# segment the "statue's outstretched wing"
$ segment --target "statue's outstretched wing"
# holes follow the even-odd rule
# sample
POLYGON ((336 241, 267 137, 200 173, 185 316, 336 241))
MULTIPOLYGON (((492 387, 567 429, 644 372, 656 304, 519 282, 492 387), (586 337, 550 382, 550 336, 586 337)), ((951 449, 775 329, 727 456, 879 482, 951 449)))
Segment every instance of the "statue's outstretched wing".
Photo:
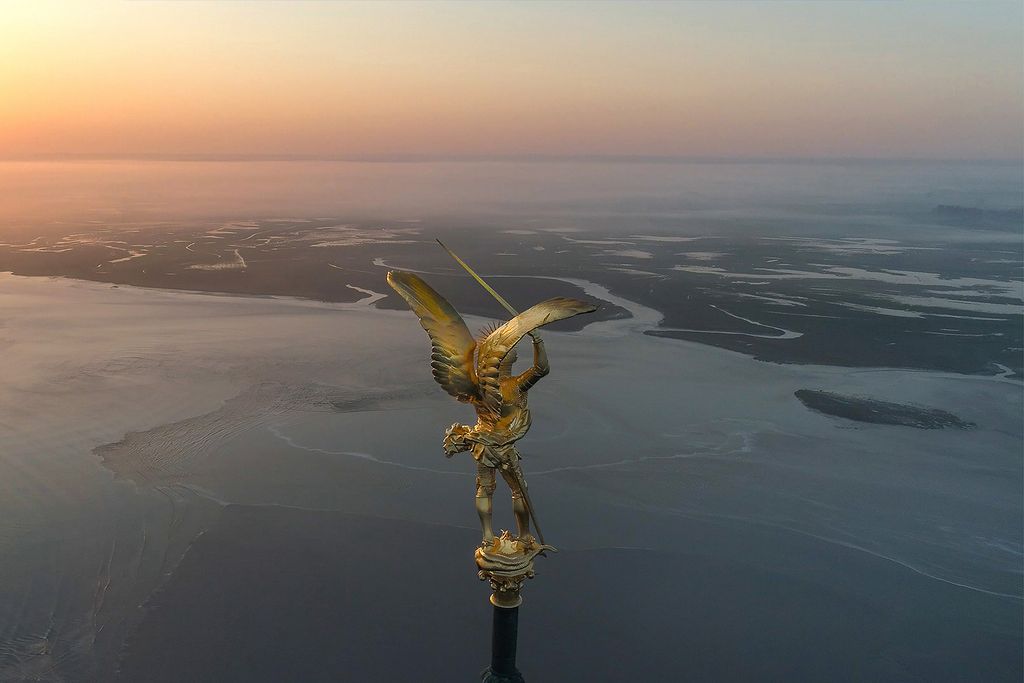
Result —
POLYGON ((481 342, 478 350, 476 372, 481 397, 485 406, 491 410, 499 410, 502 401, 498 377, 498 367, 518 341, 529 332, 549 323, 596 310, 596 306, 580 300, 558 297, 541 302, 521 313, 492 332, 481 342))
POLYGON ((474 362, 474 352, 476 343, 461 316, 447 301, 418 276, 403 271, 392 271, 387 274, 387 281, 408 304, 419 318, 422 327, 427 331, 432 343, 431 364, 433 377, 446 391, 460 401, 468 402, 479 397, 474 362))

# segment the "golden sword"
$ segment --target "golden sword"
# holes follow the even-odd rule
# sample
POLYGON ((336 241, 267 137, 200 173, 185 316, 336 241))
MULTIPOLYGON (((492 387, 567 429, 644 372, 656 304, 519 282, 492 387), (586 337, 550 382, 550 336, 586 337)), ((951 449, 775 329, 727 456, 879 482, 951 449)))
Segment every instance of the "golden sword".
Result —
POLYGON ((436 239, 439 245, 446 250, 449 255, 457 262, 490 294, 513 316, 517 316, 518 312, 499 294, 487 283, 467 264, 457 255, 443 243, 440 239, 436 239))

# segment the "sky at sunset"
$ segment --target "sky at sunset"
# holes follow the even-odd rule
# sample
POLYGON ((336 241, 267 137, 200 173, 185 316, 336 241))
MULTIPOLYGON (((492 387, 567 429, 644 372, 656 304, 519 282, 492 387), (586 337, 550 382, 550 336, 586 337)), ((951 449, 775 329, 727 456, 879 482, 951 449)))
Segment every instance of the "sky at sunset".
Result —
POLYGON ((470 3, 16 2, 0 5, 0 156, 60 155, 620 155, 1016 159, 1024 155, 1024 17, 1021 2, 615 3, 470 3))

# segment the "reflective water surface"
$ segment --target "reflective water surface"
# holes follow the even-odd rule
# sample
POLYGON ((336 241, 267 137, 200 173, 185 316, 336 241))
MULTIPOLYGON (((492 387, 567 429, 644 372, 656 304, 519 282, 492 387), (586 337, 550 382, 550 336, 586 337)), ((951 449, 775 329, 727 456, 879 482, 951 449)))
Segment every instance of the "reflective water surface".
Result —
MULTIPOLYGON (((440 453, 443 428, 471 416, 430 381, 427 339, 413 316, 384 295, 387 267, 424 271, 479 328, 497 314, 430 246, 436 231, 452 230, 470 260, 520 303, 558 293, 601 300, 605 312, 586 327, 546 333, 553 372, 530 393, 535 426, 522 442, 523 464, 546 536, 561 552, 540 561, 520 615, 520 666, 529 681, 682 677, 697 680, 1018 680, 1021 673, 1021 466, 1020 245, 1004 214, 1020 206, 1013 168, 958 165, 523 165, 84 164, 3 165, 2 265, 41 276, 0 275, 0 678, 9 680, 472 680, 486 663, 491 615, 471 558, 477 536, 472 463, 440 453), (802 389, 947 411, 974 428, 923 430, 813 412, 793 395, 802 389), (156 262, 162 278, 193 278, 172 290, 149 281, 156 262), (236 249, 247 266, 212 271, 190 266, 232 261, 236 249), (954 205, 993 213, 938 209, 954 205)), ((499 487, 495 522, 513 523, 499 487)))

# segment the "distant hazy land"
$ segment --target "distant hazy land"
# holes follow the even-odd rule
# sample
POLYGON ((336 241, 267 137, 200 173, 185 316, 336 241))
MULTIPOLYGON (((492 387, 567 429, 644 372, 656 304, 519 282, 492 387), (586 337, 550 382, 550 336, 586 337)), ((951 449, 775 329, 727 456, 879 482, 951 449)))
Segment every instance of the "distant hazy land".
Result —
MULTIPOLYGON (((265 162, 253 165, 197 162, 108 162, 106 193, 131 193, 115 208, 80 198, 48 223, 7 218, 9 238, 0 240, 0 269, 27 275, 56 275, 120 284, 223 293, 295 296, 333 302, 354 302, 374 295, 377 307, 403 309, 405 305, 381 283, 387 264, 425 269, 462 310, 485 316, 501 315, 486 295, 431 241, 441 236, 486 274, 512 277, 501 284, 521 307, 576 286, 540 275, 588 281, 657 310, 659 318, 644 333, 714 345, 773 361, 868 367, 905 367, 977 374, 1021 374, 1023 353, 1024 257, 1021 238, 1019 169, 1005 165, 692 163, 580 164, 265 162), (223 193, 221 212, 250 201, 256 208, 214 218, 201 212, 223 193), (385 192, 391 183, 404 189, 390 197, 385 192)), ((53 163, 0 164, 0 178, 14 174, 31 189, 11 205, 38 207, 51 179, 57 192, 83 174, 96 175, 99 162, 53 163)), ((590 322, 624 316, 623 309, 607 300, 590 322)), ((561 327, 576 330, 588 320, 574 319, 561 327)))

